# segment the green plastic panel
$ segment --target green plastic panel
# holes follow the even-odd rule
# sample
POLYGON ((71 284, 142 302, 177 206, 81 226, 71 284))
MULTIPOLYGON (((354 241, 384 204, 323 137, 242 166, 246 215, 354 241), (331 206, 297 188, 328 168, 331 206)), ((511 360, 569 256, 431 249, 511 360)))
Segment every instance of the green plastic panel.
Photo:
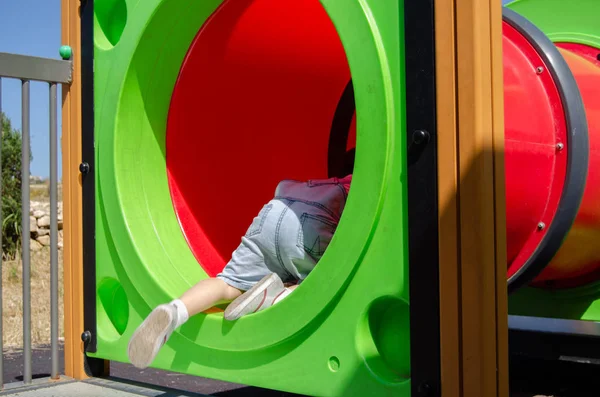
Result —
POLYGON ((597 0, 517 0, 508 4, 507 7, 527 18, 548 36, 554 42, 567 42, 584 44, 600 48, 600 26, 598 19, 600 4, 597 0))
MULTIPOLYGON (((588 45, 600 49, 600 24, 598 20, 600 13, 600 2, 596 0, 517 0, 506 5, 532 22, 554 42, 576 43, 588 45)), ((525 288, 512 295, 509 299, 509 313, 515 315, 521 315, 579 320, 587 320, 600 321, 600 281, 583 287, 559 290, 547 290, 536 288, 525 288)))
MULTIPOLYGON (((333 396, 410 395, 410 348, 408 290, 406 190, 403 65, 403 2, 385 2, 377 0, 324 0, 320 1, 336 27, 347 54, 356 95, 357 123, 357 153, 352 190, 338 230, 318 267, 287 300, 273 307, 231 323, 223 320, 222 313, 197 315, 176 331, 153 363, 154 367, 228 381, 312 395, 333 396)), ((126 346, 134 330, 155 306, 173 299, 206 275, 189 250, 174 211, 169 191, 165 162, 165 139, 166 121, 172 92, 186 52, 199 29, 221 3, 217 0, 95 0, 95 135, 97 310, 98 338, 96 357, 127 362, 126 346)))

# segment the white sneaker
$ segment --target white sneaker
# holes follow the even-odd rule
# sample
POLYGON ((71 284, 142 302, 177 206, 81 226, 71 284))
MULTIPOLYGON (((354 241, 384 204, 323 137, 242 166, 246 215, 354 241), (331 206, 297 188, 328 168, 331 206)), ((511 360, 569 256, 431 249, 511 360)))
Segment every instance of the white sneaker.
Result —
POLYGON ((250 289, 241 295, 229 304, 224 313, 225 320, 235 320, 245 315, 257 312, 265 309, 278 302, 290 293, 291 291, 284 287, 283 283, 277 274, 273 273, 266 276, 262 279, 250 289))
POLYGON ((128 356, 131 363, 136 367, 142 369, 147 368, 153 361, 161 348, 168 340, 175 328, 177 317, 177 310, 175 306, 171 304, 164 304, 155 308, 135 331, 130 340, 128 346, 128 356))

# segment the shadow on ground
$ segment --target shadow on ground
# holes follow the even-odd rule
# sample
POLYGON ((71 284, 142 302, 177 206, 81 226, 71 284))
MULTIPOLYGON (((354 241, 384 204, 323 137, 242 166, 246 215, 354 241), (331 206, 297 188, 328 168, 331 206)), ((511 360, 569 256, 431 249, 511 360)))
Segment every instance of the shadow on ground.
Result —
MULTIPOLYGON (((109 379, 116 381, 124 381, 141 386, 147 384, 200 394, 224 397, 249 397, 253 396, 270 397, 291 397, 299 395, 225 382, 153 369, 140 370, 130 365, 111 361, 110 371, 111 375, 109 379)), ((4 351, 4 383, 23 381, 23 355, 21 350, 4 351)), ((50 376, 51 368, 51 351, 49 346, 39 346, 32 350, 32 373, 34 378, 44 378, 50 376)), ((62 344, 59 350, 59 372, 64 374, 64 355, 62 344)))
MULTIPOLYGON (((512 357, 510 362, 511 396, 516 397, 550 396, 555 397, 596 397, 600 395, 600 365, 596 365, 567 361, 553 361, 516 357, 512 357)), ((111 375, 109 379, 124 382, 142 387, 147 384, 204 395, 227 397, 291 397, 299 395, 252 387, 209 379, 152 369, 140 370, 127 364, 113 362, 110 369, 111 375)), ((22 381, 23 365, 23 355, 21 350, 4 350, 4 379, 5 383, 22 381)), ((49 346, 40 346, 32 350, 32 373, 34 378, 48 378, 51 371, 51 352, 49 346)), ((64 359, 62 346, 59 348, 59 372, 64 373, 64 359)))

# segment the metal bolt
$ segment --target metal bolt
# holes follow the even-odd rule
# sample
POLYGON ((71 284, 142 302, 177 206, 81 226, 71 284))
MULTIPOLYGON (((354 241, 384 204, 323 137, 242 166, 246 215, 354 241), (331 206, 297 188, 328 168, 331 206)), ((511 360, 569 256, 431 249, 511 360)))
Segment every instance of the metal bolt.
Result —
POLYGON ((556 148, 558 151, 562 151, 564 148, 564 144, 562 143, 557 143, 556 148))
POLYGON ((90 168, 89 164, 85 162, 84 162, 80 164, 79 169, 82 174, 87 174, 89 172, 90 168))
POLYGON ((412 139, 413 143, 417 145, 420 145, 429 141, 430 137, 430 135, 428 131, 422 130, 417 130, 413 132, 412 139))
POLYGON ((537 226, 538 230, 540 230, 540 231, 544 229, 545 229, 546 226, 544 222, 539 222, 537 226))
POLYGON ((91 341, 92 336, 90 331, 84 331, 81 336, 81 339, 82 341, 87 343, 87 342, 91 341))
POLYGON ((541 66, 538 66, 536 69, 536 73, 538 74, 542 74, 544 70, 545 69, 541 66))

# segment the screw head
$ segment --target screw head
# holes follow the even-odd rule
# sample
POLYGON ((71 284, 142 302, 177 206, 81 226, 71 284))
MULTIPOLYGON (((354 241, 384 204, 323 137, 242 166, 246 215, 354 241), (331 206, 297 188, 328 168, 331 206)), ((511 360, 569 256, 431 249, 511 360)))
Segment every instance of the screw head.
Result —
POLYGON ((422 130, 418 130, 414 131, 412 136, 412 140, 414 144, 420 145, 429 141, 430 135, 428 131, 422 130))
POLYGON ((87 174, 89 172, 90 168, 89 164, 85 162, 82 162, 79 167, 80 172, 83 174, 87 174))
POLYGON ((60 47, 59 52, 60 55, 63 60, 67 60, 71 59, 72 55, 73 52, 71 47, 67 45, 64 45, 60 47))
POLYGON ((538 75, 543 73, 544 69, 542 66, 539 66, 536 68, 536 72, 538 75))
POLYGON ((562 151, 564 148, 564 144, 562 143, 557 143, 556 148, 558 151, 562 151))
POLYGON ((84 331, 81 336, 81 340, 84 342, 89 342, 91 339, 91 332, 89 331, 84 331))
POLYGON ((539 222, 537 226, 537 229, 541 231, 541 230, 545 229, 546 226, 544 222, 539 222))

